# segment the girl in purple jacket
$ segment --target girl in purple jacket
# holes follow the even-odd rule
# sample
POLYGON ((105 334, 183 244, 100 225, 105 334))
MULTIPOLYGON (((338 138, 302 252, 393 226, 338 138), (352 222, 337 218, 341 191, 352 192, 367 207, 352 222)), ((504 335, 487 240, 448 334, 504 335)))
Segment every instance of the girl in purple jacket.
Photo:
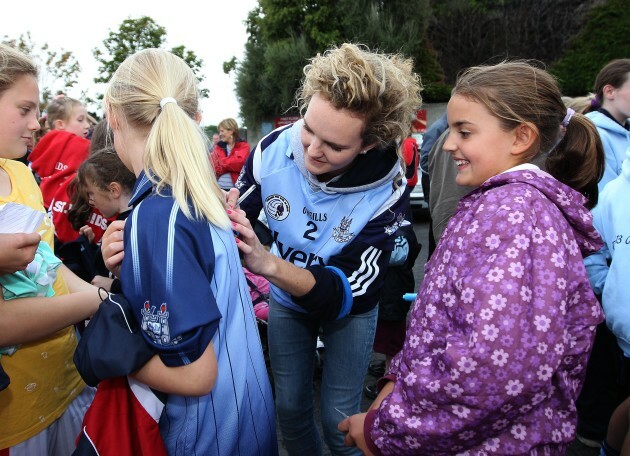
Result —
POLYGON ((458 166, 457 184, 478 187, 461 200, 425 270, 425 277, 409 319, 404 348, 394 359, 385 377, 379 381, 380 393, 368 413, 351 416, 340 423, 348 445, 355 445, 368 454, 398 455, 563 454, 575 436, 576 418, 575 400, 580 390, 597 323, 602 322, 602 311, 590 287, 582 258, 598 250, 603 243, 592 225, 589 209, 597 203, 597 182, 603 173, 603 151, 594 126, 583 116, 565 108, 556 81, 547 73, 524 62, 506 62, 496 65, 470 68, 460 77, 447 108, 450 133, 444 147, 458 166), (540 155, 548 172, 531 163, 540 155))

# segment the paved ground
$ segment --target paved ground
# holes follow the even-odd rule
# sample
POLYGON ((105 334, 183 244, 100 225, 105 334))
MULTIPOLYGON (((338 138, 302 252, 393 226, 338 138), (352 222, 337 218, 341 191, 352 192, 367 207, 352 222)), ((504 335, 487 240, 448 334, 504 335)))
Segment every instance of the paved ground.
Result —
MULTIPOLYGON (((423 246, 419 256, 414 267, 414 275, 416 283, 416 291, 424 276, 423 270, 425 262, 427 261, 428 231, 428 223, 423 214, 415 214, 414 219, 414 229, 419 241, 423 246)), ((599 456, 599 449, 588 447, 576 440, 572 443, 567 452, 567 456, 599 456)), ((316 413, 319 414, 319 403, 317 398, 319 398, 320 378, 316 376, 313 383, 315 393, 316 401, 315 405, 316 413)), ((278 428, 278 437, 280 452, 280 456, 287 456, 288 452, 283 449, 280 430, 278 428)), ((364 385, 372 384, 378 379, 367 373, 364 385)), ((366 411, 372 402, 364 396, 362 403, 362 410, 366 411)), ((377 354, 373 354, 373 360, 384 359, 383 355, 377 354)), ((324 456, 329 456, 330 453, 325 447, 324 452, 324 456)))

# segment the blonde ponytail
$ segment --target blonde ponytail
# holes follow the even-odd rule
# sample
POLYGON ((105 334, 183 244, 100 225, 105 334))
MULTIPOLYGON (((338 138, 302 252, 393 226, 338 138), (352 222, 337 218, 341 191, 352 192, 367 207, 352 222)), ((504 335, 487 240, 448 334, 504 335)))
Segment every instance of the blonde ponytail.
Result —
POLYGON ((114 74, 105 97, 106 108, 116 114, 117 121, 126 121, 130 126, 148 132, 144 154, 144 166, 146 174, 157 186, 158 194, 167 186, 171 187, 173 195, 186 217, 205 220, 217 226, 226 228, 229 224, 224 205, 224 196, 218 185, 208 157, 208 142, 203 132, 194 119, 198 109, 196 81, 193 73, 183 60, 169 52, 158 49, 147 49, 128 57, 114 74), (159 103, 164 99, 172 97, 176 102, 159 103))

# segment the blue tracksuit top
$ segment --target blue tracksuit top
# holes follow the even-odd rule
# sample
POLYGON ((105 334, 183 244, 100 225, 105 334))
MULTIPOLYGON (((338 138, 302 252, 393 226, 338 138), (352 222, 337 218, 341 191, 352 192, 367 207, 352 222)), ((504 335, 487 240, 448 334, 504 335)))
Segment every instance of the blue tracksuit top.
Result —
POLYGON ((620 176, 609 182, 599 196, 598 204, 593 210, 593 224, 600 234, 605 242, 604 247, 597 253, 586 258, 585 264, 594 292, 602 295, 602 302, 607 324, 616 337, 619 344, 626 356, 630 358, 630 309, 628 305, 630 301, 630 282, 628 278, 628 271, 630 267, 630 206, 627 202, 627 197, 630 193, 630 147, 627 152, 628 158, 623 162, 620 176))
POLYGON ((122 291, 130 303, 146 338, 167 365, 178 366, 193 362, 202 354, 209 343, 213 342, 218 364, 218 374, 215 386, 209 395, 198 397, 169 395, 160 423, 160 429, 169 455, 277 455, 273 399, 249 293, 232 231, 216 227, 208 222, 186 219, 167 187, 159 195, 144 173, 139 176, 130 204, 135 207, 126 222, 124 238, 125 255, 121 271, 122 291))
POLYGON ((586 117, 590 119, 596 126, 598 131, 604 148, 605 156, 605 167, 604 174, 598 185, 600 193, 607 184, 621 174, 621 167, 624 160, 626 150, 630 145, 630 132, 618 123, 606 115, 598 111, 586 113, 586 117))

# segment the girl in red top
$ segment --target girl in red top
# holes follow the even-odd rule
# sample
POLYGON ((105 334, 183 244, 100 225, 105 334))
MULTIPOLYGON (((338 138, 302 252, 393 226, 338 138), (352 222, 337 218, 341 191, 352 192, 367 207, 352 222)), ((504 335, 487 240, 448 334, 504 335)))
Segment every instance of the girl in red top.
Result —
POLYGON ((40 186, 44 199, 44 207, 49 208, 57 190, 72 174, 87 157, 90 143, 88 139, 86 139, 90 125, 87 118, 87 111, 81 102, 66 96, 53 100, 47 107, 47 122, 50 129, 35 146, 29 157, 31 169, 41 178, 40 186))

